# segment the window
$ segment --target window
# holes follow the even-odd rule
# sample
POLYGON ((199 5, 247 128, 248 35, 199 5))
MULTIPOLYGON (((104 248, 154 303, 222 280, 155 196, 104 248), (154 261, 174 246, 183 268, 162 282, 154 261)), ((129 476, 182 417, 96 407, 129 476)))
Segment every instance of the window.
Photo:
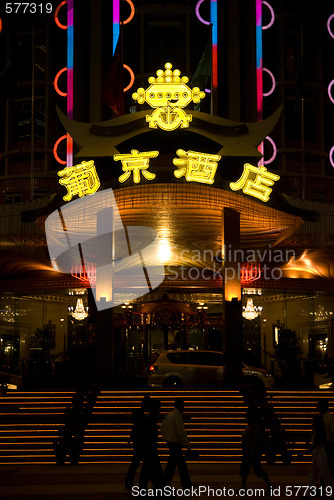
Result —
POLYGON ((309 197, 309 198, 311 201, 320 202, 326 202, 326 193, 322 191, 311 191, 309 197))
MULTIPOLYGON (((301 141, 302 137, 301 136, 302 127, 301 122, 301 101, 291 95, 287 97, 285 104, 285 124, 286 140, 301 141)), ((317 134, 316 126, 317 122, 316 103, 315 96, 304 99, 304 137, 305 141, 316 142, 317 134)))
POLYGON ((34 199, 38 199, 47 196, 48 196, 53 192, 50 190, 46 190, 38 189, 34 191, 34 199))
POLYGON ((172 362, 170 363, 179 364, 188 364, 188 353, 181 352, 179 353, 171 353, 167 354, 168 360, 172 362))
POLYGON ((11 204, 19 202, 21 202, 22 197, 20 192, 16 191, 7 191, 5 197, 5 204, 11 204))
POLYGON ((189 363, 191 364, 198 365, 221 366, 223 366, 224 362, 224 358, 223 353, 210 352, 198 351, 190 351, 189 354, 189 363))
MULTIPOLYGON (((26 100, 15 102, 15 141, 25 141, 31 139, 31 100, 30 98, 26 100)), ((43 139, 45 135, 45 124, 44 99, 35 99, 34 120, 34 137, 36 138, 43 139)))

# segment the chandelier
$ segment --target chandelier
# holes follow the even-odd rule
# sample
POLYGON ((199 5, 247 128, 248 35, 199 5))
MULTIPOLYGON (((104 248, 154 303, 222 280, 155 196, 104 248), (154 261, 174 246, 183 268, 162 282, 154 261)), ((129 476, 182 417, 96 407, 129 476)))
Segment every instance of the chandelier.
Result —
POLYGON ((82 298, 78 298, 77 301, 75 310, 73 312, 73 308, 69 308, 69 314, 77 320, 80 321, 84 319, 88 316, 88 308, 85 309, 82 298), (72 313, 71 311, 72 309, 72 313))
POLYGON ((249 298, 248 297, 246 306, 243 306, 243 310, 242 314, 245 319, 251 320, 255 319, 261 312, 263 308, 261 307, 263 306, 254 306, 253 301, 253 299, 249 298))

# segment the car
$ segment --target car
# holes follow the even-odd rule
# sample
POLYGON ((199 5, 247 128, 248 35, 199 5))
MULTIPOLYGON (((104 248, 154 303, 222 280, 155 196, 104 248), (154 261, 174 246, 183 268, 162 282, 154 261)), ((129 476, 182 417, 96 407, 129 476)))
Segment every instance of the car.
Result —
POLYGON ((319 389, 322 390, 329 390, 333 389, 333 382, 332 378, 329 373, 325 373, 319 374, 317 372, 314 376, 314 386, 319 389))
MULTIPOLYGON (((206 350, 168 350, 156 355, 148 366, 147 375, 148 387, 213 387, 211 386, 219 387, 223 386, 225 367, 225 356, 223 352, 206 350)), ((265 370, 242 364, 242 371, 243 377, 254 380, 267 389, 274 386, 274 378, 271 373, 265 370)))

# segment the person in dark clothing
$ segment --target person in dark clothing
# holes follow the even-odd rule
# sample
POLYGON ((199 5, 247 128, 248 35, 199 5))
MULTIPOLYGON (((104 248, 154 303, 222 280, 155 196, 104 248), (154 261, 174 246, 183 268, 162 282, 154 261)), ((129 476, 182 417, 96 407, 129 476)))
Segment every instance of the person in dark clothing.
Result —
POLYGON ((257 477, 261 477, 265 482, 270 491, 271 483, 261 464, 261 459, 265 444, 265 436, 263 431, 257 421, 257 411, 248 411, 246 418, 247 422, 247 425, 242 438, 242 448, 243 454, 240 472, 242 483, 241 487, 245 490, 247 478, 249 473, 251 465, 257 477))
POLYGON ((182 416, 184 405, 183 400, 177 399, 174 404, 174 410, 166 416, 162 423, 162 434, 163 438, 166 442, 169 449, 169 456, 163 478, 164 484, 168 486, 171 484, 176 467, 178 467, 178 469, 183 489, 192 487, 192 483, 189 474, 185 458, 183 454, 182 447, 186 447, 189 453, 191 451, 191 447, 184 426, 183 416, 182 416))
POLYGON ((158 417, 160 413, 160 401, 151 398, 149 408, 149 414, 144 416, 143 431, 143 437, 144 447, 143 452, 142 467, 140 475, 139 485, 140 489, 147 489, 149 480, 151 481, 155 489, 163 487, 162 478, 162 471, 160 461, 158 454, 158 417))
POLYGON ((148 414, 149 409, 150 405, 150 396, 145 396, 142 401, 140 408, 134 410, 133 415, 133 422, 129 440, 129 444, 132 443, 133 447, 133 454, 132 458, 127 474, 125 482, 125 488, 130 489, 132 488, 135 475, 136 471, 143 459, 145 445, 143 431, 144 433, 144 425, 145 415, 148 414))
POLYGON ((310 486, 317 486, 319 477, 322 483, 325 487, 330 486, 333 490, 334 486, 334 480, 330 468, 328 457, 328 442, 326 436, 326 432, 325 425, 321 416, 317 415, 313 417, 313 431, 311 443, 312 459, 312 463, 309 472, 308 478, 310 486))
POLYGON ((59 430, 59 438, 54 441, 54 447, 57 465, 64 465, 68 454, 71 465, 77 465, 84 445, 84 434, 87 423, 87 415, 85 412, 84 394, 80 392, 76 392, 73 397, 71 405, 66 410, 64 416, 64 425, 59 430))
POLYGON ((333 463, 334 459, 334 415, 329 412, 329 407, 328 400, 323 399, 319 399, 317 403, 317 408, 322 419, 324 424, 326 434, 326 438, 328 443, 327 450, 329 457, 330 462, 333 463))

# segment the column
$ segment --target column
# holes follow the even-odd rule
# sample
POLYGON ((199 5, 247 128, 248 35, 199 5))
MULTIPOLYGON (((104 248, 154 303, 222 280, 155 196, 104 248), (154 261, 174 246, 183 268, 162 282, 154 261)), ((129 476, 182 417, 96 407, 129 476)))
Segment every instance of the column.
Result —
POLYGON ((113 266, 115 259, 115 236, 113 228, 113 223, 114 215, 113 208, 110 207, 97 213, 97 229, 96 252, 96 300, 101 304, 101 309, 97 312, 96 356, 96 365, 97 369, 104 381, 112 375, 114 371, 114 342, 113 319, 113 308, 108 306, 113 304, 113 266), (103 303, 106 309, 102 308, 103 303))
POLYGON ((243 345, 242 303, 241 298, 240 269, 240 263, 242 259, 242 251, 240 247, 240 213, 229 208, 222 209, 222 254, 223 260, 222 264, 223 278, 223 349, 226 355, 226 372, 225 381, 227 386, 231 387, 238 386, 240 382, 243 345))

